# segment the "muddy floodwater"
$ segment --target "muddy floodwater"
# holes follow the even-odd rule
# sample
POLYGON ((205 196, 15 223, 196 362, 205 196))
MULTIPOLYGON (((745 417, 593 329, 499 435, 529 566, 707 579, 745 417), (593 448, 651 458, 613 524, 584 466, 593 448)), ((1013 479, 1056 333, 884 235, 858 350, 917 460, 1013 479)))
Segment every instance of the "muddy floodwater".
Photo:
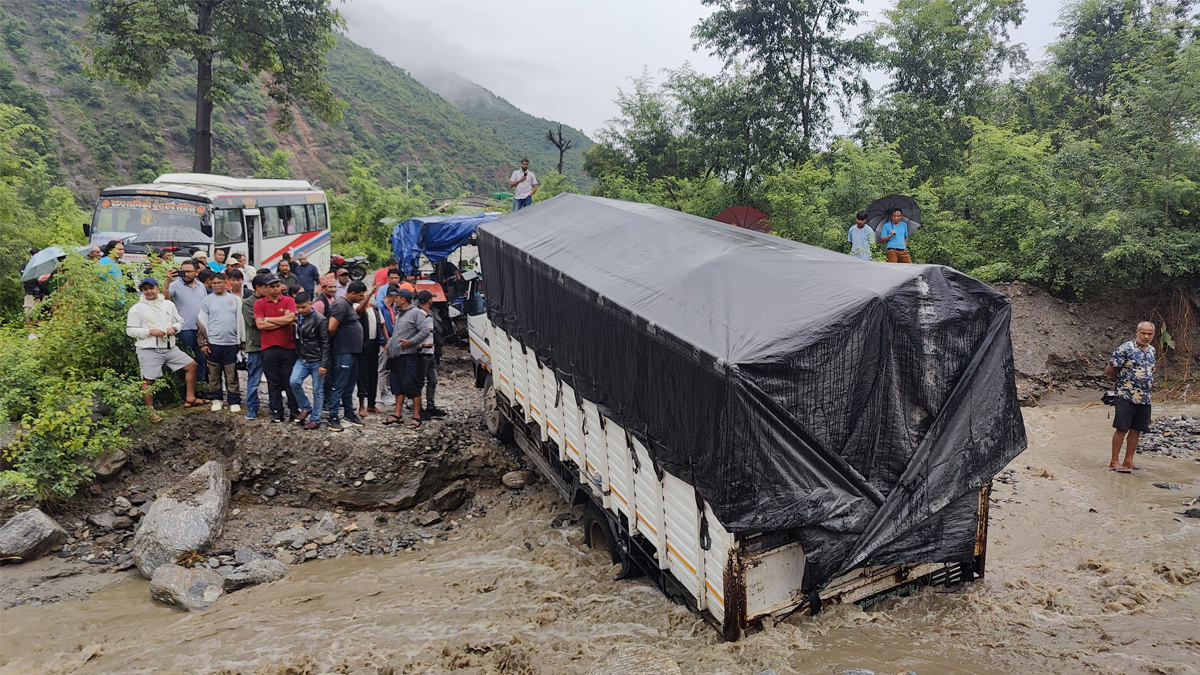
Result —
MULTIPOLYGON (((867 607, 839 606, 816 617, 795 617, 735 643, 725 643, 695 614, 669 603, 645 580, 615 582, 604 555, 581 548, 579 528, 551 529, 551 520, 567 509, 550 490, 513 497, 497 489, 476 498, 488 500, 488 515, 455 540, 421 544, 424 550, 314 562, 297 566, 288 580, 226 595, 207 613, 187 614, 150 601, 146 580, 129 577, 85 599, 0 611, 0 673, 584 673, 609 647, 626 641, 654 645, 671 653, 685 673, 838 673, 853 666, 890 674, 910 670, 923 675, 958 673, 1200 673, 1200 520, 1182 517, 1183 502, 1200 495, 1200 463, 1191 458, 1140 456, 1141 475, 1107 473, 1110 409, 1052 406, 1024 410, 1031 444, 993 493, 986 580, 960 588, 927 589, 867 607), (1172 483, 1178 490, 1156 488, 1153 483, 1172 483)), ((1200 406, 1155 406, 1158 414, 1200 414, 1200 406)))

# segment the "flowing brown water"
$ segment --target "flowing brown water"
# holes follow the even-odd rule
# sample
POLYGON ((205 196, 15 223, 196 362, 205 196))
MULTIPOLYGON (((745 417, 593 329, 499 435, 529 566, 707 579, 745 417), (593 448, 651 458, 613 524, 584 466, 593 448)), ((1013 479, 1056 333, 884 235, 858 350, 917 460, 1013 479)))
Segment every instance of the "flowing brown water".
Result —
MULTIPOLYGON (((837 607, 817 617, 798 617, 732 644, 720 642, 713 630, 690 611, 670 604, 646 581, 614 582, 603 555, 579 547, 579 529, 552 530, 549 522, 566 508, 547 489, 509 504, 505 495, 493 492, 488 516, 457 539, 391 557, 356 557, 299 565, 287 581, 226 595, 208 613, 185 614, 150 601, 145 580, 130 579, 83 600, 0 611, 0 673, 568 673, 583 673, 610 646, 627 641, 654 645, 668 651, 687 673, 838 673, 849 666, 930 675, 957 673, 1200 673, 1200 585, 1191 584, 1200 572, 1200 520, 1175 518, 1184 498, 1200 495, 1200 464, 1188 459, 1138 457, 1146 476, 1107 473, 1107 409, 1055 406, 1026 412, 1031 448, 1013 463, 1015 484, 996 484, 986 580, 960 589, 926 589, 910 597, 890 599, 868 608, 837 607), (1154 481, 1182 484, 1179 492, 1154 488, 1154 481)), ((1200 407, 1162 407, 1158 412, 1200 414, 1200 407)))

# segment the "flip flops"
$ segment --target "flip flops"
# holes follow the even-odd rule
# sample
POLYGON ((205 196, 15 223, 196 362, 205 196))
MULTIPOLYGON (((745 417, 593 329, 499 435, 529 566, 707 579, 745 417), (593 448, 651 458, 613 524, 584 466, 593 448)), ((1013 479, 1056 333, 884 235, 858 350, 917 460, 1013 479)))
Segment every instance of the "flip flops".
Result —
POLYGON ((1123 466, 1116 467, 1110 467, 1109 471, 1113 472, 1124 473, 1129 474, 1127 473, 1132 473, 1131 469, 1123 466))

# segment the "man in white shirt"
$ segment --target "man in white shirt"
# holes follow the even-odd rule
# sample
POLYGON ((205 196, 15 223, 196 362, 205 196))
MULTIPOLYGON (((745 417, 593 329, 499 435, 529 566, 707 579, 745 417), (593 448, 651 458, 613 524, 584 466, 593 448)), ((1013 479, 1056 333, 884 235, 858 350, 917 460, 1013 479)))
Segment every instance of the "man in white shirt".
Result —
POLYGON ((521 169, 513 172, 510 178, 509 188, 514 190, 513 212, 532 205, 532 196, 536 193, 539 184, 534 173, 528 170, 530 161, 526 158, 521 160, 521 169))
MULTIPOLYGON (((162 376, 164 365, 175 371, 183 370, 185 374, 186 394, 185 408, 203 404, 195 395, 197 363, 176 346, 176 336, 181 332, 183 320, 174 304, 160 297, 158 281, 146 276, 138 287, 144 296, 129 311, 127 319, 127 335, 136 340, 136 351, 143 380, 144 402, 153 410, 153 395, 150 391, 154 381, 162 376)), ((163 418, 152 412, 152 422, 160 422, 163 418)))

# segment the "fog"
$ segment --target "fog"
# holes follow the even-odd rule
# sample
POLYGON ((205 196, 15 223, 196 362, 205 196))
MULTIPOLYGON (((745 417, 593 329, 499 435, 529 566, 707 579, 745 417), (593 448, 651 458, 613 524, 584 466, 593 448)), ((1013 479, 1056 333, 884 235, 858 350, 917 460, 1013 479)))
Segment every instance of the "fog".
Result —
MULTIPOLYGON (((350 0, 339 7, 347 21, 350 38, 384 56, 435 89, 448 88, 447 71, 483 86, 530 114, 569 124, 591 135, 617 112, 614 101, 619 88, 630 88, 630 79, 646 69, 653 75, 688 62, 699 72, 717 73, 721 62, 704 52, 693 51, 692 27, 710 11, 697 0, 524 0, 518 3, 493 0, 350 0)), ((1059 32, 1053 25, 1063 0, 1027 2, 1027 18, 1012 38, 1025 44, 1032 60, 1041 59, 1045 47, 1059 32)), ((868 0, 861 6, 868 13, 857 30, 866 30, 892 2, 888 0, 868 0)), ((877 87, 886 81, 877 73, 871 79, 877 87)))

